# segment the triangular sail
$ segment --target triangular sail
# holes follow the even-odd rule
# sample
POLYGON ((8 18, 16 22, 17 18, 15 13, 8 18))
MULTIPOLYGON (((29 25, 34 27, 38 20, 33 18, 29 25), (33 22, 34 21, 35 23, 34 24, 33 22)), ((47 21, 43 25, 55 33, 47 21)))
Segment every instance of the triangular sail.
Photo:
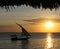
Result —
POLYGON ((30 36, 30 35, 21 25, 16 23, 18 26, 22 28, 22 34, 20 35, 25 36, 30 36))

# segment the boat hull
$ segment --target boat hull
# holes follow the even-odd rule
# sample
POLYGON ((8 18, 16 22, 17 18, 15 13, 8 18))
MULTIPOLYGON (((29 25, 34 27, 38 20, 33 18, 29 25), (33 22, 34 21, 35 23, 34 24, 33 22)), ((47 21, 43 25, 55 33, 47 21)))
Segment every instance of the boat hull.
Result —
POLYGON ((28 40, 30 38, 11 38, 11 40, 28 40))

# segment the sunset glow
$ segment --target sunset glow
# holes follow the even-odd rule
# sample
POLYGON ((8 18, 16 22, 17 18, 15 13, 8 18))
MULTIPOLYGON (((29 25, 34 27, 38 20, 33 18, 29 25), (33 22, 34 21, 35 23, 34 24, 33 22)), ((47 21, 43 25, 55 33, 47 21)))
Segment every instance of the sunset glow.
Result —
POLYGON ((52 38, 50 32, 47 36, 46 45, 47 43, 46 48, 47 49, 52 49, 53 47, 52 38))

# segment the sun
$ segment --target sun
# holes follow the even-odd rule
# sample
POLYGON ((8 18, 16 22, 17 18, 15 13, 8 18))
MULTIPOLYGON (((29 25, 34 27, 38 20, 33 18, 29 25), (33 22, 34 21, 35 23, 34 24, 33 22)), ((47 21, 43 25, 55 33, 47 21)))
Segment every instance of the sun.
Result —
POLYGON ((45 25, 48 29, 49 28, 53 27, 53 22, 49 21, 45 23, 45 25))

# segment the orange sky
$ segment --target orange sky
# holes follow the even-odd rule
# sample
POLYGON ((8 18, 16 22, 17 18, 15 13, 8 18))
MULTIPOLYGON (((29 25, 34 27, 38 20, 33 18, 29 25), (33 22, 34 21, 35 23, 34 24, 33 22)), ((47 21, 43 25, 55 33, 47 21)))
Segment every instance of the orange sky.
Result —
POLYGON ((16 22, 20 24, 29 32, 60 32, 60 8, 56 10, 54 8, 52 11, 49 9, 45 9, 47 10, 40 8, 42 9, 35 9, 28 6, 29 7, 23 6, 20 7, 15 9, 11 9, 11 10, 7 12, 4 8, 3 11, 1 8, 0 11, 0 32, 20 32, 21 31, 21 27, 20 29, 18 25, 16 25, 16 22), (50 20, 51 21, 55 24, 54 25, 52 28, 47 28, 45 25, 45 20, 47 23, 48 19, 47 21, 48 17, 50 20), (46 18, 47 18, 47 19, 46 20, 46 18))
MULTIPOLYGON (((51 28, 47 28, 44 22, 43 23, 26 23, 26 24, 21 24, 28 32, 60 32, 60 23, 54 23, 53 26, 51 28)), ((21 32, 21 28, 16 23, 13 23, 8 25, 6 24, 4 26, 0 26, 0 32, 21 32)), ((20 23, 19 24, 20 24, 20 23)))

